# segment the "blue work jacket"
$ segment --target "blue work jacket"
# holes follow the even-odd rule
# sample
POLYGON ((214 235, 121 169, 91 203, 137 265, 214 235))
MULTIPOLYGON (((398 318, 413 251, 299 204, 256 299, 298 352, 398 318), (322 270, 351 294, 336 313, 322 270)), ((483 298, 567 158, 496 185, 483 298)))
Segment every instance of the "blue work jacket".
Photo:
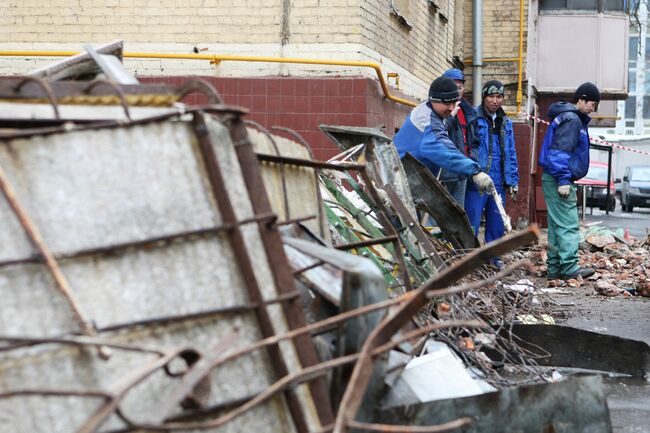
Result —
POLYGON ((509 186, 517 186, 519 181, 518 170, 518 165, 515 147, 514 132, 513 126, 511 120, 507 117, 502 109, 497 110, 497 116, 502 118, 501 128, 499 133, 494 133, 492 126, 491 120, 482 105, 476 108, 477 115, 473 129, 478 137, 478 146, 474 146, 471 150, 471 156, 479 163, 481 170, 489 174, 496 185, 509 186))
POLYGON ((591 119, 588 115, 581 113, 573 104, 566 102, 556 102, 550 106, 547 116, 552 120, 547 130, 540 150, 539 163, 543 168, 545 172, 553 176, 557 181, 559 185, 567 185, 585 176, 589 167, 589 142, 588 125, 591 119))
POLYGON ((436 176, 441 169, 466 176, 470 176, 480 171, 478 164, 459 151, 450 139, 444 122, 429 106, 426 101, 415 107, 411 112, 398 132, 394 137, 393 141, 401 159, 408 152, 421 162, 436 176))

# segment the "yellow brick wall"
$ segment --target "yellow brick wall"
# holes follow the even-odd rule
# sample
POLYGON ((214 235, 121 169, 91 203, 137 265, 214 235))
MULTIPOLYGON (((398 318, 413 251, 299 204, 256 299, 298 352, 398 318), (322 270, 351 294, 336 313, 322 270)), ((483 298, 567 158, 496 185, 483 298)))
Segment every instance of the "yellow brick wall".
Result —
MULTIPOLYGON (((0 50, 80 50, 84 43, 100 44, 119 39, 124 40, 126 51, 160 51, 189 53, 195 46, 215 53, 296 57, 312 57, 379 62, 385 72, 399 72, 403 92, 416 97, 424 97, 431 80, 450 67, 454 41, 454 5, 457 0, 435 0, 444 10, 447 21, 425 0, 395 0, 408 5, 407 17, 413 28, 402 25, 391 11, 390 0, 52 0, 45 2, 34 0, 0 0, 0 50)), ((128 66, 139 74, 183 74, 195 69, 200 73, 211 72, 220 75, 255 75, 340 73, 338 69, 313 67, 309 69, 265 64, 251 65, 224 63, 216 67, 194 62, 164 61, 129 61, 128 66)), ((0 74, 8 74, 14 64, 24 68, 35 66, 22 61, 8 64, 3 59, 0 63, 0 74)), ((363 71, 365 75, 373 75, 373 71, 363 71)))
MULTIPOLYGON (((493 79, 497 79, 507 85, 506 102, 508 109, 514 110, 516 93, 518 66, 517 62, 508 61, 489 62, 493 59, 517 58, 519 46, 519 27, 520 5, 519 0, 483 0, 483 43, 482 48, 484 61, 483 66, 483 82, 493 79)), ((463 0, 465 9, 464 20, 465 35, 463 46, 464 59, 468 60, 473 56, 472 18, 473 14, 472 0, 463 0)), ((524 4, 524 39, 523 43, 524 59, 522 76, 525 81, 527 33, 528 0, 524 4)), ((468 78, 466 87, 471 93, 472 83, 472 69, 470 63, 465 71, 468 78)))
POLYGON ((380 54, 391 58, 414 73, 418 77, 429 84, 433 79, 452 66, 451 61, 453 51, 454 35, 454 5, 456 0, 443 0, 436 1, 449 8, 446 12, 447 22, 442 19, 440 14, 435 12, 434 8, 428 5, 426 1, 414 0, 409 0, 408 20, 413 27, 409 30, 399 23, 395 16, 390 14, 387 1, 373 0, 362 0, 363 18, 362 22, 363 30, 363 43, 380 54))

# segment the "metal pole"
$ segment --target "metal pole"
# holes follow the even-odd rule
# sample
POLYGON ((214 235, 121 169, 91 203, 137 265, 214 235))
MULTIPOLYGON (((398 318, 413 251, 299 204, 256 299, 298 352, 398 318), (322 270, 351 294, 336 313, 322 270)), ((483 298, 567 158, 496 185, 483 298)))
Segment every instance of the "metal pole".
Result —
POLYGON ((473 0, 473 65, 474 69, 473 74, 473 104, 477 107, 482 101, 481 95, 482 81, 482 68, 483 64, 482 53, 482 0, 473 0))
POLYGON ((606 215, 609 215, 609 211, 610 193, 611 193, 610 188, 610 183, 612 176, 611 176, 612 154, 612 150, 610 147, 608 150, 608 168, 607 172, 606 191, 606 200, 605 207, 606 215))

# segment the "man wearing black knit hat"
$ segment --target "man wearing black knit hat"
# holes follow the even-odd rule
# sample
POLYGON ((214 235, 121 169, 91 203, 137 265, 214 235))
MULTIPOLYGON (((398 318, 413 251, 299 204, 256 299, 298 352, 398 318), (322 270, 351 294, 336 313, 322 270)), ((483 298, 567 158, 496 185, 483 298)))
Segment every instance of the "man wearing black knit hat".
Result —
MULTIPOLYGON (((495 79, 485 83, 482 89, 482 104, 476 108, 477 113, 474 128, 479 139, 479 146, 473 148, 471 156, 478 162, 482 170, 489 174, 492 180, 504 206, 506 201, 505 192, 509 192, 514 201, 518 191, 518 166, 515 148, 514 133, 512 123, 502 108, 504 97, 504 85, 495 79)), ((493 196, 482 194, 479 188, 473 182, 468 182, 465 200, 465 207, 469 220, 477 236, 482 215, 485 214, 485 243, 490 242, 504 235, 504 224, 496 202, 493 196)), ((495 260, 495 264, 499 266, 501 261, 495 260)))
POLYGON ((600 92, 594 84, 587 82, 579 86, 573 96, 572 103, 561 101, 551 105, 547 115, 551 122, 547 129, 540 151, 539 164, 543 167, 542 186, 547 207, 548 225, 548 236, 547 275, 548 279, 567 279, 590 276, 594 273, 593 269, 580 267, 578 258, 579 234, 579 223, 577 211, 577 200, 574 182, 587 174, 590 162, 588 124, 591 119, 588 115, 597 109, 600 98, 600 92))
POLYGON ((445 77, 440 77, 433 81, 430 87, 428 100, 420 104, 413 109, 398 132, 393 139, 401 159, 408 152, 420 161, 436 176, 441 169, 468 177, 471 176, 478 189, 487 192, 491 191, 494 187, 493 182, 487 174, 482 172, 477 162, 465 156, 449 138, 444 119, 450 116, 454 110, 459 99, 459 94, 456 84, 452 79, 445 77))

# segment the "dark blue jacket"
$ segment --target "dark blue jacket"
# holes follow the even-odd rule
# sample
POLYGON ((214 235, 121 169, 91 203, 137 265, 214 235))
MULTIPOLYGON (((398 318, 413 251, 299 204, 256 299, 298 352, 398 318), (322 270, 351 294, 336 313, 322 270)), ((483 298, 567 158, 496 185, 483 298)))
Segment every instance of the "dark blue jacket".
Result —
POLYGON ((480 171, 478 164, 459 151, 449 137, 443 120, 425 103, 420 104, 413 109, 398 132, 394 137, 393 141, 401 159, 408 152, 421 162, 436 176, 441 169, 466 176, 470 176, 480 171))
POLYGON ((557 181, 559 185, 567 185, 585 176, 589 167, 589 142, 588 125, 591 119, 588 115, 581 113, 573 104, 566 102, 556 102, 550 106, 547 116, 552 120, 547 130, 540 150, 539 163, 543 168, 545 172, 553 176, 557 181))
POLYGON ((517 186, 519 181, 518 170, 518 164, 516 155, 513 124, 502 109, 497 110, 497 116, 501 118, 501 127, 499 133, 494 133, 492 126, 492 120, 482 106, 476 107, 476 117, 473 128, 480 144, 472 149, 472 158, 479 162, 481 169, 490 175, 497 186, 517 186))
MULTIPOLYGON (((449 137, 462 154, 467 154, 466 145, 469 150, 478 146, 478 138, 474 130, 474 121, 476 117, 476 113, 473 106, 465 100, 461 99, 460 109, 464 112, 466 122, 467 144, 465 142, 465 135, 463 132, 463 128, 457 116, 446 118, 445 121, 449 137)), ((441 180, 449 182, 458 181, 466 177, 443 170, 441 176, 441 180)))

